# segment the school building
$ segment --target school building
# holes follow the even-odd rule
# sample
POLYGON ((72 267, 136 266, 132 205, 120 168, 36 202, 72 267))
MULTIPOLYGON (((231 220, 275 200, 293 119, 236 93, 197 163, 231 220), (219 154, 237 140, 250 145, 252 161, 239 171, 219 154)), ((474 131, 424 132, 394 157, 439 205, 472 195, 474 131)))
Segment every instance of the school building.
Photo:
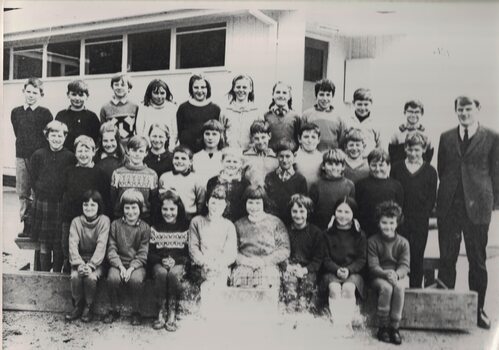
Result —
POLYGON ((251 75, 255 83, 255 102, 263 111, 270 105, 272 85, 280 79, 292 86, 293 108, 300 111, 314 105, 313 85, 316 80, 328 77, 336 84, 335 106, 346 113, 354 90, 360 86, 373 88, 376 110, 382 128, 389 130, 402 122, 402 105, 409 98, 420 98, 425 104, 425 115, 431 115, 431 124, 437 125, 436 135, 451 123, 455 125, 452 101, 457 94, 467 92, 478 94, 485 107, 490 100, 488 111, 498 112, 497 85, 489 70, 498 73, 496 31, 494 12, 496 4, 473 6, 473 21, 462 24, 459 16, 465 16, 470 10, 459 6, 424 4, 419 6, 404 4, 296 4, 296 9, 284 8, 295 4, 276 3, 271 6, 262 2, 257 7, 243 8, 244 4, 231 2, 211 3, 203 8, 198 3, 190 9, 181 3, 145 2, 102 2, 70 1, 18 3, 4 3, 3 72, 4 125, 2 139, 4 175, 15 175, 15 143, 9 116, 13 107, 23 104, 22 87, 26 78, 33 76, 43 78, 45 94, 40 104, 48 107, 54 114, 67 107, 66 88, 68 81, 79 78, 88 82, 90 94, 86 107, 98 114, 101 106, 111 98, 110 77, 119 71, 129 73, 134 85, 129 98, 141 102, 147 85, 153 78, 161 78, 169 84, 177 104, 188 99, 188 79, 195 71, 205 74, 211 82, 213 101, 223 106, 233 77, 241 72, 251 75))

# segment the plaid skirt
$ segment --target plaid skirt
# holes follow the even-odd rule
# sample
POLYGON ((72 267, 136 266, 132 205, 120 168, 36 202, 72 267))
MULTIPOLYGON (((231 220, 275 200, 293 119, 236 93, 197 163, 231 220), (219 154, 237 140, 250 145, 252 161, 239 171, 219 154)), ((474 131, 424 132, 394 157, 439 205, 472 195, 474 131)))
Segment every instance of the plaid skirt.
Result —
POLYGON ((266 287, 270 288, 275 287, 279 288, 280 284, 280 271, 278 266, 274 265, 265 266, 260 268, 255 269, 251 267, 243 265, 237 265, 232 271, 230 278, 230 285, 236 287, 250 288, 259 287, 266 287))
POLYGON ((31 228, 30 237, 34 240, 42 243, 55 244, 60 244, 62 237, 62 201, 39 199, 35 198, 32 209, 33 210, 32 214, 33 220, 31 228))

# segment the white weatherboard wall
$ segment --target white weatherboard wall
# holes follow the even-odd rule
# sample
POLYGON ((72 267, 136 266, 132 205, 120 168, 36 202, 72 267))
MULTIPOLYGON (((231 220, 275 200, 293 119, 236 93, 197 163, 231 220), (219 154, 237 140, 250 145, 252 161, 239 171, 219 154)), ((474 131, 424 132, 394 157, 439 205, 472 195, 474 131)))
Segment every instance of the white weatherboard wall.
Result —
MULTIPOLYGON (((133 83, 133 88, 129 95, 131 100, 139 104, 142 99, 148 83, 153 79, 158 78, 165 80, 171 88, 175 101, 179 104, 188 99, 188 80, 193 72, 201 72, 207 76, 212 86, 212 100, 222 106, 227 103, 227 93, 230 89, 232 79, 236 74, 245 73, 251 75, 254 79, 256 96, 254 101, 264 112, 270 103, 272 87, 276 80, 284 80, 292 85, 295 96, 301 97, 303 82, 304 24, 296 22, 303 19, 296 15, 296 11, 272 11, 272 17, 280 22, 274 27, 251 14, 237 15, 213 19, 212 22, 227 21, 226 50, 226 67, 189 70, 130 73, 133 83), (276 66, 278 52, 282 62, 276 66)), ((77 77, 44 78, 44 95, 39 104, 48 107, 54 116, 61 110, 68 107, 69 102, 66 96, 67 83, 74 79, 83 78, 89 86, 90 95, 86 107, 98 114, 102 105, 111 99, 110 79, 112 74, 77 77)), ((3 133, 3 166, 5 175, 14 175, 15 163, 15 140, 10 121, 10 110, 24 103, 22 91, 24 81, 16 80, 3 82, 4 101, 3 110, 5 115, 3 133)), ((301 109, 301 98, 294 105, 301 109)))

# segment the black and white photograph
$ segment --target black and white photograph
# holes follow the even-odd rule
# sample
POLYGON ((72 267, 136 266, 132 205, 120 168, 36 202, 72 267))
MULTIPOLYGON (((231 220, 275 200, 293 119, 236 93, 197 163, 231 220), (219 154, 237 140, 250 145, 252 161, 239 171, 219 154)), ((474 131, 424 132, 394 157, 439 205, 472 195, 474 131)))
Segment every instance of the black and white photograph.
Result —
POLYGON ((499 3, 494 1, 275 1, 3 0, 1 17, 3 54, 1 162, 2 302, 2 349, 135 349, 162 348, 194 350, 408 349, 499 350, 499 3))

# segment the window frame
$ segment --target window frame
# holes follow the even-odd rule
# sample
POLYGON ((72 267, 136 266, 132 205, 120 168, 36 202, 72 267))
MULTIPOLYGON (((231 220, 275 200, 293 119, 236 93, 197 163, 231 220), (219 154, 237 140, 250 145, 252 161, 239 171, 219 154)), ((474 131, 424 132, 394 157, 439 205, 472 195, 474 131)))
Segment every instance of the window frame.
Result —
MULTIPOLYGON (((51 77, 47 77, 48 63, 49 65, 47 48, 49 43, 48 39, 42 44, 43 49, 42 56, 42 75, 41 79, 45 81, 58 81, 71 79, 100 78, 104 78, 111 77, 119 72, 131 76, 143 76, 181 74, 188 74, 196 71, 211 72, 227 71, 228 62, 227 48, 230 41, 230 32, 229 19, 222 20, 201 22, 197 24, 189 23, 175 23, 170 24, 160 23, 144 28, 139 28, 127 30, 113 31, 107 31, 93 35, 82 33, 75 34, 74 36, 62 38, 54 38, 50 43, 60 43, 74 41, 80 41, 80 66, 78 75, 51 77), (225 40, 224 65, 220 66, 187 68, 176 68, 177 60, 177 54, 176 50, 177 42, 177 36, 180 35, 220 30, 225 30, 225 40), (170 29, 170 56, 169 69, 127 72, 128 58, 128 35, 158 31, 170 29), (122 58, 121 71, 112 73, 90 74, 85 74, 85 68, 86 46, 99 43, 99 41, 88 43, 87 40, 95 40, 102 38, 115 37, 113 36, 121 37, 112 41, 122 41, 122 58), (198 27, 199 26, 214 26, 212 27, 182 31, 179 34, 176 29, 181 28, 198 27)), ((17 83, 26 79, 13 79, 13 66, 14 50, 19 47, 37 45, 37 43, 12 43, 6 42, 3 47, 9 50, 9 59, 10 67, 8 80, 3 83, 17 83)))

